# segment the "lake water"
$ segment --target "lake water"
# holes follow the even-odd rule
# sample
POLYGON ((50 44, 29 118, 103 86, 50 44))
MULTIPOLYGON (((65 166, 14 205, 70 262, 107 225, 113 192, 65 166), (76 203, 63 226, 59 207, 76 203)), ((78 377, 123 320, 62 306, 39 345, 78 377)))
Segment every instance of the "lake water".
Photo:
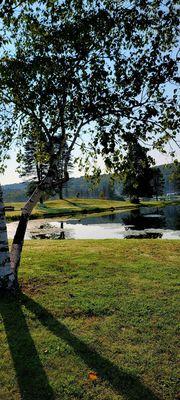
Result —
MULTIPOLYGON (((65 222, 57 221, 57 218, 49 220, 50 219, 33 220, 29 221, 28 227, 25 239, 43 239, 47 238, 54 239, 100 239, 117 238, 121 239, 142 238, 147 238, 176 239, 180 239, 180 206, 167 206, 162 208, 149 207, 142 207, 136 210, 116 213, 112 212, 111 214, 107 215, 83 217, 80 219, 69 220, 65 222)), ((18 222, 13 222, 8 224, 8 234, 9 238, 12 238, 18 222)))

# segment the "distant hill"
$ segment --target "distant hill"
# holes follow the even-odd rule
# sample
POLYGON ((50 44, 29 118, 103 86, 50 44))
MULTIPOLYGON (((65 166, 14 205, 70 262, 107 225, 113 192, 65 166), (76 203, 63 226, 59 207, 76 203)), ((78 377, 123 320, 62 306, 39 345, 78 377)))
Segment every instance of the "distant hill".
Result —
POLYGON ((164 181, 164 194, 173 193, 175 193, 180 194, 180 175, 178 178, 174 179, 172 179, 172 176, 175 170, 175 167, 173 163, 171 164, 164 165, 160 165, 159 164, 158 169, 159 167, 163 175, 164 181))
POLYGON ((87 198, 109 198, 114 199, 119 198, 120 195, 121 197, 123 186, 121 182, 117 180, 113 185, 113 183, 109 175, 103 175, 101 176, 100 181, 98 185, 93 185, 93 183, 89 181, 85 178, 83 177, 75 178, 71 178, 64 188, 64 197, 73 197, 77 196, 87 198))
MULTIPOLYGON (((119 197, 122 191, 122 183, 118 182, 116 184, 117 188, 116 193, 108 175, 102 175, 100 182, 97 186, 92 186, 94 185, 83 177, 75 178, 70 178, 69 182, 65 185, 63 189, 63 193, 64 197, 77 197, 75 196, 90 198, 95 198, 100 197, 109 198, 119 197)), ((4 202, 19 202, 27 200, 26 192, 28 184, 28 180, 27 182, 11 184, 9 185, 4 185, 3 188, 4 202)))
POLYGON ((17 183, 6 185, 3 186, 3 191, 4 201, 7 202, 17 202, 26 201, 27 198, 26 193, 28 182, 25 182, 21 183, 17 183))
MULTIPOLYGON (((70 178, 69 182, 64 186, 63 191, 63 195, 65 198, 70 197, 74 197, 78 196, 81 198, 104 198, 117 199, 122 197, 123 184, 117 179, 113 185, 108 175, 102 175, 99 183, 97 186, 93 186, 91 182, 87 181, 84 177, 74 178, 70 178)), ((26 201, 27 199, 26 193, 28 182, 21 183, 17 183, 3 186, 4 200, 6 202, 17 202, 26 201)), ((171 177, 174 170, 174 164, 169 164, 167 165, 162 165, 158 166, 163 174, 164 180, 165 181, 164 188, 164 194, 172 193, 176 193, 180 194, 180 190, 177 179, 172 180, 171 177)))

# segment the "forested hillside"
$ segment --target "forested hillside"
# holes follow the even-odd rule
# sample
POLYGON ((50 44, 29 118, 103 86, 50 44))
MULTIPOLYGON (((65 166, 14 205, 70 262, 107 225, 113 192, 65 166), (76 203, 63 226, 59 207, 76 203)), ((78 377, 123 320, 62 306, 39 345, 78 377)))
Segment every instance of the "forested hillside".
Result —
MULTIPOLYGON (((84 198, 105 198, 116 199, 121 198, 123 186, 122 182, 118 179, 113 183, 108 175, 102 175, 99 184, 95 185, 88 181, 83 177, 75 178, 71 178, 68 183, 64 186, 63 191, 63 196, 66 197, 76 197, 76 196, 84 198)), ((179 176, 174 176, 174 164, 168 164, 159 166, 164 178, 164 194, 175 193, 180 194, 179 180, 179 176)), ((5 202, 25 201, 27 198, 26 193, 28 182, 23 182, 23 183, 7 185, 3 186, 4 198, 5 202)))
POLYGON ((27 199, 26 192, 28 182, 24 182, 22 183, 18 183, 6 185, 3 186, 3 193, 4 201, 7 202, 15 202, 24 201, 27 199))

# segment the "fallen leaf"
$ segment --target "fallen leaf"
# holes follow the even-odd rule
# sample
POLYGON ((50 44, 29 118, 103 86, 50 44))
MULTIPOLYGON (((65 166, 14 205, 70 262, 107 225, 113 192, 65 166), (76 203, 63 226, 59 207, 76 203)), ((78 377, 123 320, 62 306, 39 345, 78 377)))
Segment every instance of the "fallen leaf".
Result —
POLYGON ((94 381, 98 379, 97 373, 95 372, 89 372, 88 377, 89 380, 94 381))

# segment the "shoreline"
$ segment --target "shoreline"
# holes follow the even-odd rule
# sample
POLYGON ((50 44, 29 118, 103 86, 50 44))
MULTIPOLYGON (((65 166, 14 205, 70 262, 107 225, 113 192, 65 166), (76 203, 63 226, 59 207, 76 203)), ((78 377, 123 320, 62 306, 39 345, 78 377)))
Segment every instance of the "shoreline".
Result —
MULTIPOLYGON (((155 207, 162 208, 166 206, 180 206, 180 200, 173 201, 158 201, 142 202, 139 204, 127 203, 129 204, 123 204, 119 206, 116 206, 113 201, 108 201, 112 203, 112 206, 108 207, 91 207, 87 207, 80 209, 73 209, 69 208, 64 210, 61 208, 58 210, 57 208, 53 209, 53 208, 44 207, 38 207, 34 209, 34 213, 31 213, 30 220, 37 219, 46 219, 58 217, 60 218, 67 217, 64 221, 71 219, 71 217, 76 217, 92 215, 92 214, 97 215, 108 213, 108 214, 113 213, 128 211, 134 210, 138 209, 142 207, 155 207), (47 208, 48 212, 47 213, 46 209, 47 208)), ((13 212, 10 213, 6 212, 6 221, 11 222, 18 221, 20 216, 20 210, 15 210, 14 212, 19 214, 13 214, 13 212)), ((100 200, 98 199, 91 199, 94 200, 100 200)), ((71 203, 74 204, 76 207, 76 203, 71 203)), ((86 200, 85 198, 81 200, 86 200)))

